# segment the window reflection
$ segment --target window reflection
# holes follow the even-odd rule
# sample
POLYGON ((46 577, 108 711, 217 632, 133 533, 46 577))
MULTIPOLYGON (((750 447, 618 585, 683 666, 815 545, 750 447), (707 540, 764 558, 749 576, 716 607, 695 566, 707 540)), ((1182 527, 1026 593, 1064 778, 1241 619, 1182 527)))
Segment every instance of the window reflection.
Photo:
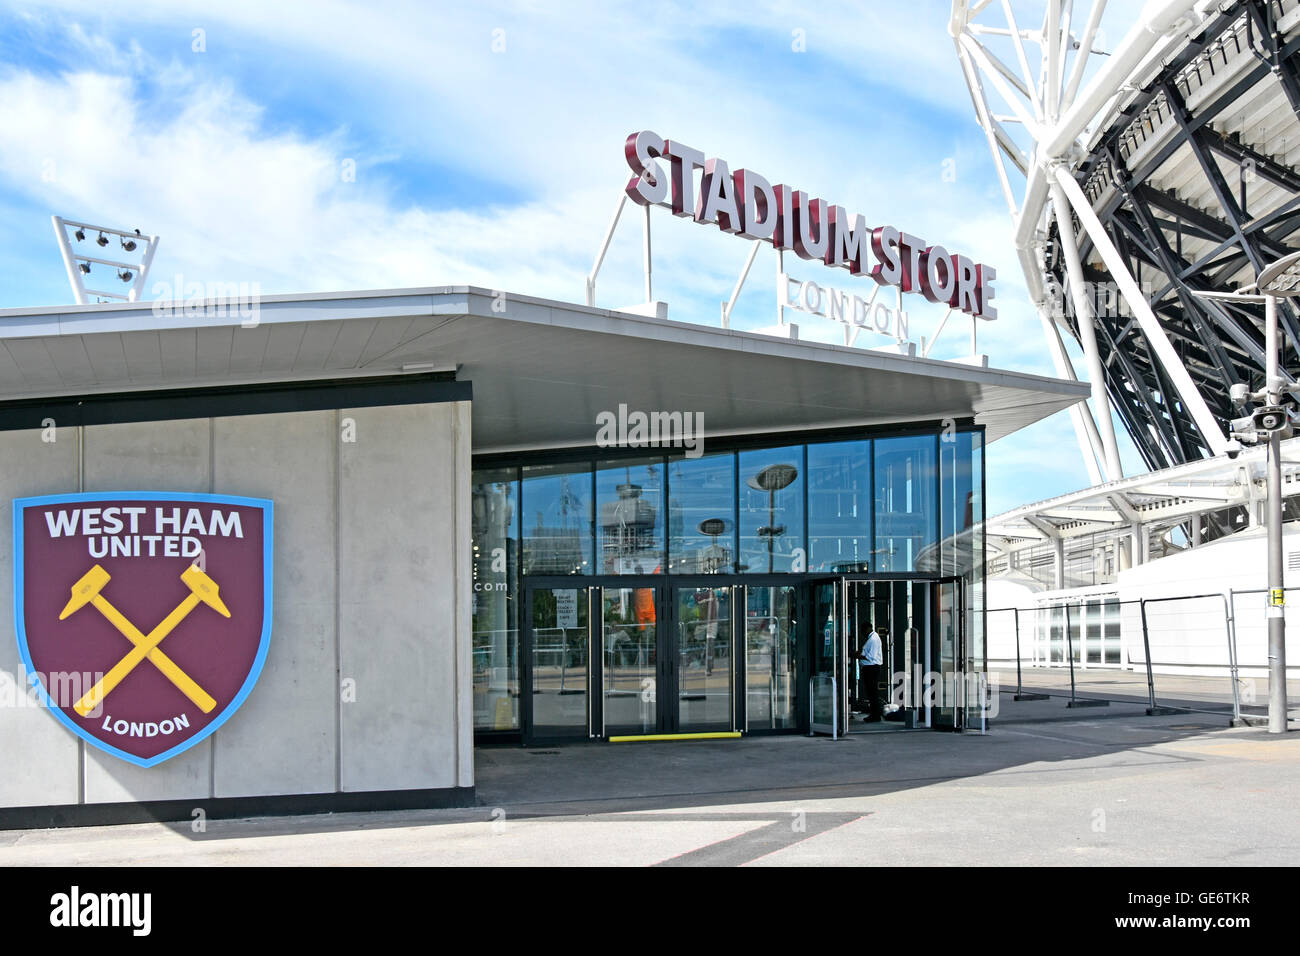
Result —
POLYGON ((856 572, 974 574, 982 551, 982 434, 973 431, 950 434, 944 442, 935 434, 818 443, 721 453, 698 458, 643 458, 595 463, 583 462, 524 467, 517 498, 522 542, 521 571, 530 575, 856 572))
POLYGON ((592 476, 590 463, 524 467, 523 472, 522 509, 523 569, 526 574, 590 574, 592 569, 592 476))
POLYGON ((810 571, 865 572, 873 570, 872 557, 870 478, 870 442, 865 440, 808 445, 810 571))
MULTIPOLYGON (((587 624, 587 588, 583 581, 533 581, 532 610, 520 604, 524 575, 665 575, 910 573, 964 577, 967 665, 983 665, 983 434, 973 431, 822 442, 716 453, 699 458, 657 457, 476 469, 471 487, 473 700, 475 731, 518 730, 522 724, 555 735, 587 733, 590 715, 603 713, 607 732, 641 732, 660 725, 655 681, 675 671, 680 698, 671 703, 683 726, 730 727, 733 700, 745 699, 745 718, 751 731, 799 727, 812 707, 821 717, 821 697, 796 681, 798 652, 811 653, 813 674, 830 667, 828 636, 839 626, 833 588, 790 577, 750 583, 743 592, 730 590, 735 581, 663 580, 664 587, 619 587, 613 578, 587 578, 602 589, 587 624), (531 710, 520 707, 520 679, 532 681, 531 710), (532 657, 520 659, 521 634, 532 634, 532 657), (602 665, 602 678, 588 673, 588 654, 602 665), (808 621, 797 619, 800 600, 808 621)), ((1118 621, 1082 614, 1073 622, 1077 653, 1091 665, 1118 656, 1118 621)), ((1038 620, 1037 654, 1060 662, 1066 655, 1064 618, 1038 620)))
POLYGON ((672 573, 681 574, 727 573, 733 571, 736 558, 734 513, 736 504, 734 453, 674 460, 669 463, 669 568, 672 573))
POLYGON ((745 666, 748 725, 750 730, 770 730, 790 728, 797 726, 796 701, 796 592, 794 586, 746 587, 745 634, 746 645, 745 666))
POLYGON ((940 560, 922 561, 922 570, 940 572, 947 575, 970 574, 976 566, 976 554, 982 555, 982 527, 981 475, 977 459, 982 457, 982 436, 974 431, 942 435, 939 445, 941 476, 941 536, 939 544, 940 560))
POLYGON ((518 542, 516 536, 518 490, 517 469, 511 468, 474 472, 472 480, 471 498, 472 560, 472 640, 474 727, 483 730, 518 730, 519 678, 516 604, 518 593, 518 542))
POLYGON ((987 669, 987 639, 985 631, 985 543, 984 464, 985 440, 983 432, 970 432, 971 496, 971 567, 963 571, 968 583, 967 590, 970 610, 971 630, 970 651, 972 659, 980 669, 987 669))
POLYGON ((683 732, 702 732, 732 729, 732 587, 685 588, 677 591, 677 609, 679 725, 683 732))
POLYGON ((648 733, 656 729, 658 717, 656 686, 659 645, 655 588, 607 588, 603 589, 602 631, 605 729, 610 733, 648 733))
POLYGON ((598 520, 597 524, 599 572, 605 574, 663 574, 663 517, 662 513, 663 465, 659 458, 628 461, 598 463, 596 476, 598 520))
POLYGON ((740 560, 737 570, 761 573, 802 571, 807 568, 804 553, 803 445, 790 447, 742 452, 739 456, 740 496, 739 500, 740 560))
POLYGON ((540 588, 532 591, 531 624, 531 706, 533 733, 542 736, 586 736, 588 728, 588 604, 585 589, 540 588))
POLYGON ((919 435, 875 440, 874 445, 875 526, 876 571, 908 572, 920 570, 918 559, 925 548, 933 550, 938 534, 936 496, 938 483, 937 468, 937 435, 919 435))

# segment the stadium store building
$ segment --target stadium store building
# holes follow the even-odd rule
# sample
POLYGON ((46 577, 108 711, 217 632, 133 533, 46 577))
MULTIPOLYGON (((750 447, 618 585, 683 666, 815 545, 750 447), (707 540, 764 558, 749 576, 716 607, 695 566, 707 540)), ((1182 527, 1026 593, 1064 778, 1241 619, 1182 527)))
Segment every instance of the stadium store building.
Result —
MULTIPOLYGON (((11 595, 16 639, 0 643, 0 823, 11 826, 354 808, 453 805, 473 801, 475 737, 529 742, 669 733, 840 733, 858 695, 847 660, 871 627, 887 627, 885 671, 960 676, 983 671, 983 491, 988 443, 1083 398, 1081 384, 857 348, 815 344, 465 287, 264 298, 255 317, 128 304, 0 311, 0 490, 12 502, 11 595), (92 675, 75 699, 57 699, 54 670, 92 675)), ((974 726, 975 711, 942 699, 910 702, 908 722, 957 729, 974 726)))

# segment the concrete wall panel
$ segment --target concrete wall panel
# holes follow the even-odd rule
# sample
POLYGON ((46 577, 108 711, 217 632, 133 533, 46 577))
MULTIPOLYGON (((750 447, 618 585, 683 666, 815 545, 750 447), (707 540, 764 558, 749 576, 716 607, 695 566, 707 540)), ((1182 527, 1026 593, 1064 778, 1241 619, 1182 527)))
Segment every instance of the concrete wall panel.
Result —
POLYGON ((338 439, 334 411, 221 418, 214 421, 214 486, 220 493, 271 498, 275 503, 274 601, 270 650, 256 689, 214 736, 214 776, 216 797, 334 791, 336 778, 337 698, 335 612, 335 474, 338 439))
POLYGON ((458 565, 467 561, 468 542, 458 543, 456 464, 457 404, 342 410, 342 417, 355 420, 355 442, 340 445, 340 651, 342 679, 355 681, 356 701, 342 704, 341 735, 342 787, 343 791, 450 787, 457 786, 458 711, 456 650, 458 565))
POLYGON ((15 497, 76 492, 78 483, 77 431, 69 428, 44 434, 55 441, 43 441, 42 430, 0 432, 0 498, 6 507, 0 508, 0 618, 9 636, 0 641, 0 769, 0 806, 22 806, 52 804, 74 804, 80 801, 80 752, 83 743, 43 707, 28 706, 26 671, 20 657, 14 630, 13 588, 12 509, 8 503, 15 497))

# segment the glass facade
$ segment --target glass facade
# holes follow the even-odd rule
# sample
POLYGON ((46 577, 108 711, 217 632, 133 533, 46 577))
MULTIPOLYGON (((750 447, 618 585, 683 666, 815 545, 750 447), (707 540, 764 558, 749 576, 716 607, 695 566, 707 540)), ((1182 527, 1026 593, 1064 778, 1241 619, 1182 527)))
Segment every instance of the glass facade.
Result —
POLYGON ((902 437, 879 439, 873 443, 873 484, 875 491, 875 570, 886 572, 932 571, 921 558, 923 551, 937 545, 938 439, 938 435, 913 435, 902 437))
POLYGON ((831 572, 868 572, 873 570, 872 508, 871 493, 871 441, 848 441, 808 445, 807 452, 809 487, 809 570, 831 572))
POLYGON ((736 569, 736 527, 735 454, 723 454, 689 458, 671 459, 668 464, 669 486, 668 507, 669 573, 686 574, 730 573, 736 569))
POLYGON ((804 540, 804 477, 803 446, 796 446, 740 452, 738 457, 739 479, 739 561, 735 570, 759 573, 806 571, 806 550, 804 540))
POLYGON ((519 726, 519 636, 516 604, 519 594, 519 552, 517 534, 518 506, 518 484, 515 468, 475 471, 471 491, 471 521, 473 541, 472 576, 472 634, 474 727, 492 730, 517 730, 519 726))
POLYGON ((664 519, 662 501, 664 464, 660 458, 629 460, 596 464, 597 537, 598 574, 663 574, 664 550, 664 519))
POLYGON ((733 710, 731 694, 732 682, 732 587, 706 587, 677 590, 676 620, 679 628, 677 685, 682 729, 693 732, 729 731, 733 710))
POLYGON ((968 651, 972 658, 983 661, 986 655, 984 581, 985 576, 983 434, 979 432, 954 432, 941 433, 938 444, 940 464, 940 539, 936 552, 923 553, 917 565, 945 576, 962 577, 967 583, 965 599, 969 622, 968 651))
POLYGON ((658 626, 655 588, 606 587, 603 591, 603 610, 601 628, 604 725, 610 733, 635 734, 653 732, 658 718, 657 671, 658 663, 658 626))
POLYGON ((531 609, 531 704, 533 725, 548 737, 584 737, 587 731, 588 609, 584 591, 576 588, 547 588, 534 590, 531 609))
MULTIPOLYGON (((862 574, 960 578, 969 627, 967 655, 983 661, 983 432, 937 428, 928 432, 864 434, 808 443, 747 442, 699 456, 639 454, 520 460, 475 470, 472 477, 474 714, 476 731, 520 731, 529 725, 562 728, 588 720, 637 733, 665 720, 658 681, 685 723, 711 729, 743 722, 749 730, 794 729, 808 716, 800 685, 796 627, 804 580, 816 575, 862 574), (529 667, 521 666, 521 621, 528 614, 542 615, 532 622, 529 667), (730 591, 763 574, 783 575, 789 584, 770 581, 730 591), (588 624, 585 601, 592 583, 598 602, 588 624), (644 587, 659 576, 665 587, 644 587), (571 585, 547 579, 576 578, 571 585)), ((1080 639, 1084 656, 1111 657, 1104 622, 1096 645, 1080 639)))
POLYGON ((523 571, 527 574, 591 574, 593 565, 593 523, 592 470, 590 463, 569 465, 549 465, 523 468, 522 523, 523 571))
POLYGON ((745 665, 744 684, 747 695, 747 723, 750 730, 768 730, 789 729, 798 726, 795 710, 796 692, 796 595, 794 586, 746 587, 747 603, 745 611, 745 665))

